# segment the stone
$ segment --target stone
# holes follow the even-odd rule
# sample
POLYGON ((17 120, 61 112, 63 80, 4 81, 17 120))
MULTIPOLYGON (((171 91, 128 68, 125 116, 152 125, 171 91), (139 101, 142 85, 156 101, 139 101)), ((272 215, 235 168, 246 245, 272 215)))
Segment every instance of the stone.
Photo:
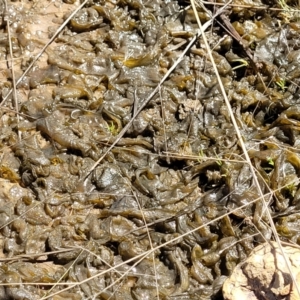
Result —
MULTIPOLYGON (((269 242, 256 247, 251 253, 247 260, 237 265, 233 272, 225 281, 223 287, 223 295, 225 300, 280 300, 299 300, 300 296, 294 283, 283 256, 277 243, 273 242, 269 242)), ((300 249, 290 246, 282 246, 296 282, 300 287, 300 249)))

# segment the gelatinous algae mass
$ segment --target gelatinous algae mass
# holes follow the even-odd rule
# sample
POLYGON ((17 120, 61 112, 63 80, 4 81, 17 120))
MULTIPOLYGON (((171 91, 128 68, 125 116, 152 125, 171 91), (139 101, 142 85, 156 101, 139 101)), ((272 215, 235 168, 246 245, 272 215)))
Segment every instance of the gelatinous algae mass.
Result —
MULTIPOLYGON (((118 135, 178 58, 199 28, 189 1, 161 0, 90 0, 73 16, 18 85, 16 94, 20 110, 19 120, 15 113, 14 94, 9 92, 13 85, 9 46, 13 53, 14 76, 18 79, 68 16, 80 5, 80 1, 9 1, 0 3, 0 95, 1 99, 0 136, 1 161, 0 168, 0 299, 39 299, 54 294, 51 299, 220 299, 223 282, 260 242, 272 237, 262 201, 254 202, 260 196, 244 157, 202 38, 198 39, 135 120, 125 134, 99 164, 94 164, 116 140, 118 135)), ((271 3, 263 0, 247 1, 234 0, 216 20, 206 35, 237 122, 280 238, 299 243, 300 173, 299 45, 300 25, 294 3, 271 3)), ((200 20, 205 23, 218 7, 207 4, 197 7, 200 20)))

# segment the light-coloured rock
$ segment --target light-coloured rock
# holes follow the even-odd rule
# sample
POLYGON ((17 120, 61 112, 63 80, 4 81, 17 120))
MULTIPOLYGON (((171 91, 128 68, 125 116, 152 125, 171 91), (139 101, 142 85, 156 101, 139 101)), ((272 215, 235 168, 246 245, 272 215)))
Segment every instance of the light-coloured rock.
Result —
MULTIPOLYGON (((230 277, 224 282, 223 289, 223 295, 225 300, 280 300, 296 300, 300 299, 295 285, 293 281, 282 254, 276 242, 270 242, 259 246, 254 249, 247 260, 237 265, 230 277)), ((291 268, 293 275, 300 287, 300 250, 295 247, 285 246, 283 248, 291 268)))

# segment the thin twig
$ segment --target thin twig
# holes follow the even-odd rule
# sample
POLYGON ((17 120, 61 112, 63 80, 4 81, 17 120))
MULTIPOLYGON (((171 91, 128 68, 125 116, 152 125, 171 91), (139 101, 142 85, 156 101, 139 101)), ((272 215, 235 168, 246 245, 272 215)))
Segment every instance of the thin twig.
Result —
MULTIPOLYGON (((35 57, 27 68, 19 79, 15 83, 15 87, 16 87, 20 84, 23 79, 31 69, 45 51, 49 45, 53 42, 58 35, 64 28, 73 17, 88 1, 89 0, 85 0, 81 5, 74 10, 74 11, 65 21, 57 30, 51 38, 38 54, 35 57)), ((3 99, 4 100, 0 103, 0 107, 4 105, 9 96, 12 94, 13 90, 12 88, 8 93, 3 99)))
MULTIPOLYGON (((219 17, 221 17, 220 18, 224 24, 224 26, 220 21, 216 20, 220 26, 230 34, 232 38, 234 38, 241 46, 248 57, 250 61, 250 63, 252 67, 258 76, 264 88, 264 90, 268 95, 268 90, 258 69, 257 65, 254 60, 253 55, 247 44, 246 44, 244 40, 237 31, 232 25, 229 19, 225 13, 221 13, 219 17)), ((202 0, 200 3, 202 8, 204 2, 202 0)), ((208 0, 212 3, 210 4, 215 4, 212 0, 208 0)), ((212 13, 208 10, 205 10, 210 14, 212 13)))
MULTIPOLYGON (((139 208, 141 212, 141 213, 145 228, 146 228, 148 238, 151 249, 154 249, 152 241, 149 230, 144 213, 139 200, 137 196, 136 197, 136 193, 132 190, 132 192, 135 198, 139 208)), ((154 270, 155 279, 156 283, 156 290, 157 298, 158 300, 160 299, 159 294, 159 289, 158 282, 157 278, 158 278, 156 265, 155 258, 155 254, 153 251, 152 256, 152 258, 154 270)))
MULTIPOLYGON (((285 11, 285 9, 281 8, 276 8, 265 5, 265 6, 246 5, 240 4, 226 4, 217 2, 205 1, 200 1, 204 4, 218 6, 222 6, 227 5, 231 7, 245 8, 258 10, 262 10, 267 11, 265 10, 272 11, 279 11, 277 12, 285 11)), ((288 11, 293 12, 299 12, 299 9, 291 9, 288 11)))
MULTIPOLYGON (((197 34, 193 37, 185 49, 181 54, 174 64, 163 77, 160 82, 157 86, 146 99, 142 102, 137 110, 131 119, 124 127, 120 132, 113 143, 110 146, 98 160, 94 164, 89 170, 85 176, 82 180, 81 184, 83 185, 85 181, 91 173, 99 164, 105 157, 115 146, 120 140, 131 126, 133 122, 140 113, 154 96, 160 90, 161 86, 164 82, 170 75, 181 61, 185 55, 189 50, 198 38, 201 36, 202 32, 198 30, 197 34)), ((203 25, 203 30, 206 30, 212 23, 215 17, 219 15, 226 7, 225 5, 222 9, 218 10, 214 16, 208 21, 203 25)))
MULTIPOLYGON (((235 209, 231 210, 231 211, 208 222, 178 236, 145 252, 140 254, 121 263, 113 267, 106 270, 101 271, 101 272, 90 277, 85 279, 78 283, 74 283, 74 284, 54 293, 43 298, 45 300, 50 298, 63 292, 67 291, 80 284, 82 284, 94 279, 116 269, 122 266, 135 262, 135 263, 130 269, 148 256, 156 251, 177 241, 193 233, 198 231, 202 228, 222 219, 225 216, 231 214, 240 210, 248 206, 249 205, 261 200, 261 197, 253 200, 235 209)), ((113 285, 116 282, 122 279, 122 277, 120 277, 112 284, 109 287, 113 285)), ((18 285, 21 283, 17 283, 14 285, 18 285)), ((107 289, 108 287, 104 288, 107 289)))
POLYGON ((60 281, 64 279, 67 274, 68 274, 72 267, 76 264, 80 257, 86 250, 81 250, 81 251, 77 257, 72 263, 67 270, 63 273, 55 284, 53 284, 53 285, 47 292, 40 300, 46 299, 43 297, 46 297, 48 293, 49 295, 53 289, 60 283, 60 281))
POLYGON ((195 4, 195 0, 191 0, 191 2, 197 22, 202 33, 203 39, 210 59, 212 64, 223 96, 228 110, 234 127, 240 144, 246 160, 249 166, 251 172, 253 176, 254 183, 257 188, 267 216, 276 241, 284 258, 287 267, 298 292, 300 297, 300 290, 294 275, 293 275, 291 267, 289 262, 284 252, 271 215, 265 201, 265 197, 262 191, 257 177, 254 168, 252 164, 242 136, 233 112, 223 84, 221 79, 210 48, 207 40, 200 20, 197 12, 195 4))
POLYGON ((19 111, 18 98, 16 90, 16 84, 14 67, 13 54, 11 38, 10 19, 9 20, 8 9, 7 0, 4 0, 5 6, 5 15, 4 20, 6 21, 8 38, 9 47, 11 70, 12 76, 13 94, 13 98, 14 106, 16 110, 17 114, 18 134, 19 142, 21 139, 21 133, 19 130, 19 126, 20 118, 19 111))

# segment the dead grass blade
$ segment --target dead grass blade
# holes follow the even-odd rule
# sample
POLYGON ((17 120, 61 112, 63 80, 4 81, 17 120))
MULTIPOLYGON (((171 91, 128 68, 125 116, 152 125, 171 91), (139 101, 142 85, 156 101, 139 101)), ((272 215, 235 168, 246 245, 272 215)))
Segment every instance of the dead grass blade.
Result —
MULTIPOLYGON (((70 286, 63 289, 52 294, 49 294, 41 299, 45 300, 48 299, 63 292, 66 292, 74 287, 87 282, 105 274, 112 271, 117 273, 117 268, 125 265, 133 263, 132 267, 120 278, 114 282, 114 284, 119 281, 135 266, 145 258, 161 248, 171 244, 178 240, 182 239, 182 238, 187 236, 192 233, 196 232, 200 229, 212 224, 217 221, 221 220, 225 216, 227 216, 240 210, 247 207, 249 205, 255 203, 262 199, 260 197, 235 209, 210 221, 176 237, 145 252, 138 255, 119 264, 94 275, 80 282, 75 283, 71 285, 68 283, 65 284, 70 286)), ((273 194, 271 193, 265 195, 265 196, 273 194)), ((106 288, 107 289, 113 285, 113 284, 106 288)), ((14 285, 18 285, 21 283, 17 283, 14 285)))
POLYGON ((21 137, 21 134, 19 130, 20 115, 19 114, 18 100, 16 88, 15 72, 14 67, 13 53, 13 49, 11 39, 11 35, 10 22, 8 13, 8 9, 7 0, 4 1, 5 5, 5 15, 4 19, 6 22, 8 38, 9 47, 9 51, 10 59, 9 59, 11 66, 10 64, 12 74, 13 94, 13 100, 14 106, 16 110, 17 114, 18 132, 18 137, 20 141, 21 137))
POLYGON ((74 266, 80 257, 83 252, 86 252, 84 251, 86 250, 82 249, 77 258, 76 258, 65 272, 55 284, 55 285, 52 286, 47 292, 40 300, 46 299, 45 297, 52 292, 52 291, 60 282, 69 272, 69 271, 72 267, 73 266, 74 266))
MULTIPOLYGON (((25 76, 26 76, 33 66, 38 60, 45 51, 49 45, 53 42, 58 35, 64 28, 68 23, 81 8, 84 7, 88 0, 85 0, 81 5, 77 7, 74 11, 63 23, 57 30, 53 35, 51 38, 38 54, 36 55, 30 64, 19 79, 15 82, 15 88, 19 85, 25 76)), ((3 99, 1 103, 0 102, 0 107, 3 106, 11 94, 13 93, 14 89, 11 89, 3 99)))
POLYGON ((223 96, 228 110, 230 115, 231 120, 235 129, 238 139, 240 145, 242 149, 245 159, 248 164, 253 177, 254 183, 259 193, 262 204, 266 213, 275 239, 277 243, 284 258, 287 267, 290 273, 291 277, 300 297, 300 289, 294 276, 292 273, 291 267, 282 247, 282 246, 269 210, 266 204, 265 197, 262 191, 254 168, 252 164, 245 144, 232 109, 223 84, 221 79, 216 65, 214 61, 210 47, 207 40, 200 20, 196 9, 195 0, 191 0, 191 2, 198 25, 202 34, 203 39, 205 44, 208 55, 212 64, 223 96))
POLYGON ((99 159, 97 160, 87 173, 83 180, 82 185, 84 182, 91 173, 105 157, 116 145, 124 135, 130 127, 135 119, 139 114, 146 106, 150 101, 159 91, 162 85, 165 81, 175 69, 195 42, 203 33, 206 29, 210 27, 213 21, 226 7, 226 5, 219 9, 213 17, 203 25, 202 31, 199 30, 195 36, 191 40, 174 64, 163 77, 160 82, 157 86, 147 98, 141 104, 131 119, 124 127, 117 136, 115 140, 99 159))

